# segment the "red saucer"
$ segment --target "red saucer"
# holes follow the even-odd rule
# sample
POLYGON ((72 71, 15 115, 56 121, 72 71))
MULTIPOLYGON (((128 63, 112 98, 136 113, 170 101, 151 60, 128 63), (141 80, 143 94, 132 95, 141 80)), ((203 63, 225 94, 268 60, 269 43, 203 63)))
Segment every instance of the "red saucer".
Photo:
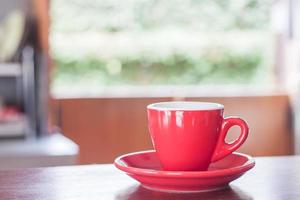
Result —
POLYGON ((250 156, 239 153, 233 153, 223 159, 211 164, 209 167, 208 171, 164 171, 162 170, 157 157, 155 151, 151 150, 152 151, 146 151, 133 153, 124 155, 117 158, 114 163, 116 167, 125 172, 131 177, 140 182, 146 188, 160 191, 181 192, 196 192, 216 190, 227 187, 230 182, 240 177, 247 171, 254 167, 255 163, 254 159, 250 156))

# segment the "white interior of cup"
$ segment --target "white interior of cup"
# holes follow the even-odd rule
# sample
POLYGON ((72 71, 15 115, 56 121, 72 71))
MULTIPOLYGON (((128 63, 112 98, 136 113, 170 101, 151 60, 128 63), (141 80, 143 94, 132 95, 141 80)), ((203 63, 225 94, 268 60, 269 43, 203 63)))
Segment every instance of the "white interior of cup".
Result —
POLYGON ((201 102, 183 101, 173 101, 171 102, 162 102, 151 104, 147 106, 148 109, 161 110, 213 110, 224 109, 224 107, 222 104, 207 102, 201 102))

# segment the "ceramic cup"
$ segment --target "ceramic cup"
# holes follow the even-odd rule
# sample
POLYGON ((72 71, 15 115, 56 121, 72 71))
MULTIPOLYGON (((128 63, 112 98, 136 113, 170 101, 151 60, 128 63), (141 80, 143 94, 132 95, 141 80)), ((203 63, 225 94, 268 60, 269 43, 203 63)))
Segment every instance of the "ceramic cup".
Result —
POLYGON ((150 131, 152 142, 160 162, 164 170, 173 171, 200 171, 207 170, 210 163, 221 159, 230 154, 242 145, 247 138, 249 129, 246 122, 238 117, 232 117, 224 118, 223 116, 224 106, 220 104, 207 102, 186 102, 163 102, 151 104, 147 106, 149 131, 150 131), (229 129, 235 125, 240 126, 241 132, 237 139, 230 144, 225 142, 225 138, 229 129))

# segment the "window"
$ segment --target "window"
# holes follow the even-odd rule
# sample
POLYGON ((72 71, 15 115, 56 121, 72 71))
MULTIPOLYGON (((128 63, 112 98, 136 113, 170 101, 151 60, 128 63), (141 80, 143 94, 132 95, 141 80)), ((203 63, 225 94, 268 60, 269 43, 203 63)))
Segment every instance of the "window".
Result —
POLYGON ((246 0, 242 1, 234 0, 225 1, 219 0, 126 0, 122 1, 112 0, 79 0, 67 1, 53 0, 51 7, 52 26, 51 31, 51 46, 52 56, 55 62, 55 69, 52 87, 53 91, 87 90, 92 90, 103 86, 138 85, 194 85, 217 84, 262 84, 272 82, 273 38, 270 29, 270 0, 246 0))

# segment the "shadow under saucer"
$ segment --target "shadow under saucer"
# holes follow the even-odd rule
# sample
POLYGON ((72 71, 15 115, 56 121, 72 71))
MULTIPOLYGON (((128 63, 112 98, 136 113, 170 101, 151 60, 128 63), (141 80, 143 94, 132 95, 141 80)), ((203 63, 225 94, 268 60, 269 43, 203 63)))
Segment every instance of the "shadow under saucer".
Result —
POLYGON ((235 186, 230 186, 221 190, 213 191, 209 192, 191 193, 171 193, 149 190, 145 188, 140 185, 137 185, 129 187, 128 188, 122 191, 115 196, 115 200, 142 200, 140 199, 147 200, 160 199, 165 200, 163 199, 170 200, 180 200, 184 199, 193 200, 197 200, 201 199, 210 200, 220 199, 225 200, 249 200, 254 199, 248 194, 247 194, 237 187, 235 186))

